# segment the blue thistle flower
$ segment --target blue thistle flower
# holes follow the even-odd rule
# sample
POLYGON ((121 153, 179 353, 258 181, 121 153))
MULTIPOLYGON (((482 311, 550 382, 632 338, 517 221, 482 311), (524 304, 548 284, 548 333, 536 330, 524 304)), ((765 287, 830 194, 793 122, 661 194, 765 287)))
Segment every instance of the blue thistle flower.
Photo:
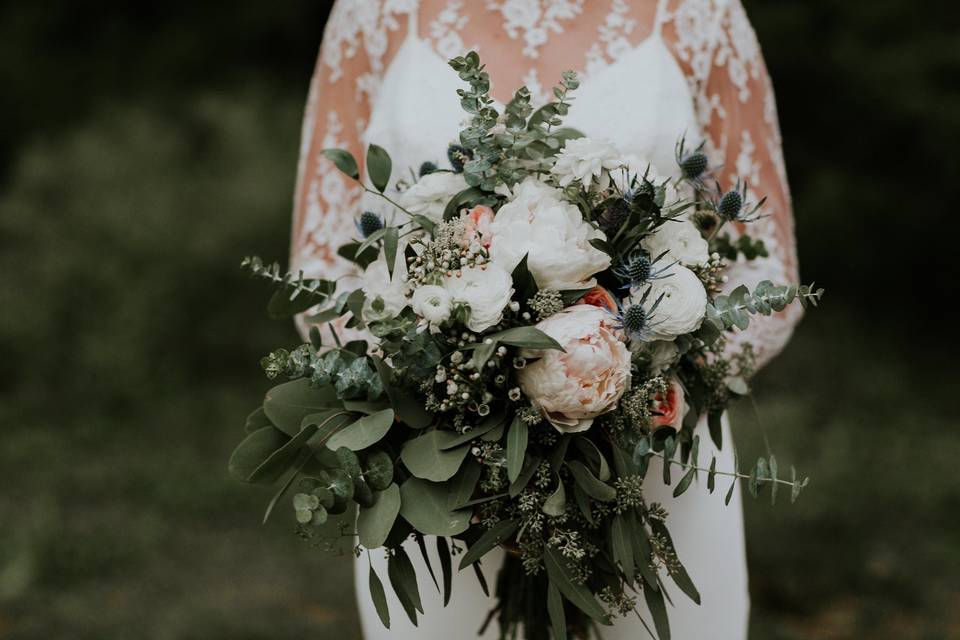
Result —
POLYGON ((437 165, 435 163, 427 161, 422 163, 419 169, 418 177, 422 177, 431 173, 432 173, 438 169, 437 165))
POLYGON ((738 190, 731 190, 722 196, 718 204, 717 209, 719 215, 728 220, 736 220, 741 214, 743 206, 743 198, 738 190))
POLYGON ((613 269, 613 273, 626 283, 621 288, 628 289, 638 287, 653 280, 669 277, 669 270, 678 262, 674 261, 666 265, 658 264, 667 254, 665 251, 651 260, 647 253, 642 250, 635 250, 625 257, 617 267, 613 269))
POLYGON ((367 238, 384 227, 384 223, 381 217, 375 213, 370 211, 364 211, 356 223, 358 229, 364 238, 367 238))
POLYGON ((655 311, 663 299, 665 294, 661 294, 648 309, 645 304, 649 297, 651 290, 647 289, 638 302, 632 303, 625 307, 621 305, 619 313, 616 317, 617 328, 626 332, 628 337, 631 341, 650 341, 652 334, 652 330, 661 323, 655 320, 655 311))

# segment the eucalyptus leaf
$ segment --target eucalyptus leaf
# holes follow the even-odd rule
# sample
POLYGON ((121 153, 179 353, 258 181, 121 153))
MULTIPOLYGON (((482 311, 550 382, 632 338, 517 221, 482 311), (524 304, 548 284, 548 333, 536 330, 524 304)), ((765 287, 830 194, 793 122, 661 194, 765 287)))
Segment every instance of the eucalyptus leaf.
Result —
POLYGON ((388 560, 388 576, 395 593, 406 613, 413 624, 417 626, 417 611, 423 612, 418 589, 415 570, 403 547, 397 547, 394 554, 388 560))
POLYGON ((440 536, 436 538, 437 552, 440 560, 443 585, 443 603, 446 607, 449 603, 452 592, 452 563, 449 545, 445 537, 440 536))
POLYGON ((384 255, 386 262, 390 279, 392 279, 397 255, 399 236, 399 231, 397 227, 388 227, 385 231, 383 242, 384 255))
POLYGON ((468 458, 454 477, 449 484, 449 492, 447 504, 448 508, 452 510, 471 500, 483 469, 479 462, 472 458, 468 458))
POLYGON ((228 464, 229 473, 244 482, 251 482, 251 477, 259 466, 265 462, 272 454, 283 447, 290 439, 287 435, 271 426, 267 426, 257 430, 247 436, 236 448, 232 454, 228 464))
POLYGON ((559 590, 553 582, 549 580, 547 592, 547 607, 553 633, 554 640, 567 640, 567 631, 563 601, 559 590))
POLYGON ((432 420, 432 415, 424 407, 425 403, 420 395, 411 392, 407 389, 400 389, 393 385, 391 378, 392 369, 380 358, 374 357, 372 359, 390 399, 391 405, 396 412, 396 417, 412 428, 421 429, 429 425, 432 420))
POLYGON ((595 499, 605 502, 609 502, 615 500, 617 494, 616 489, 602 482, 594 476, 592 472, 580 461, 568 461, 567 466, 573 475, 576 482, 583 489, 586 494, 595 499))
POLYGON ((543 503, 542 510, 545 514, 556 517, 564 515, 566 508, 566 492, 562 480, 558 477, 557 487, 554 491, 543 503))
POLYGON ((456 474, 470 450, 469 445, 463 445, 458 448, 447 450, 443 446, 459 437, 455 432, 436 429, 431 429, 405 443, 401 452, 401 458, 410 473, 416 477, 435 482, 442 482, 450 479, 456 474))
POLYGON ((583 436, 574 438, 574 442, 584 455, 592 468, 596 470, 596 475, 601 481, 606 482, 611 479, 611 472, 608 464, 605 458, 595 443, 588 438, 583 436))
POLYGON ((502 520, 483 533, 478 540, 471 545, 460 561, 459 568, 461 570, 478 561, 487 553, 510 538, 519 526, 519 519, 511 519, 509 520, 502 520))
POLYGON ((302 378, 275 386, 267 392, 263 404, 264 414, 274 426, 293 437, 300 431, 303 418, 308 415, 339 407, 341 403, 336 395, 336 391, 332 386, 312 387, 307 379, 302 378))
POLYGON ((366 167, 368 175, 375 188, 380 192, 383 193, 387 187, 390 179, 392 168, 392 162, 390 157, 386 150, 375 144, 370 144, 367 153, 367 163, 366 167))
POLYGON ((338 169, 349 177, 355 180, 359 180, 359 173, 357 161, 350 152, 342 149, 323 149, 323 155, 334 163, 338 169))
POLYGON ((249 414, 246 419, 244 428, 247 433, 251 433, 266 426, 272 426, 263 409, 261 406, 249 414))
POLYGON ((620 565, 630 584, 634 582, 635 570, 635 559, 632 544, 633 532, 622 514, 617 514, 612 519, 610 529, 611 548, 614 562, 620 565))
POLYGON ((528 434, 529 426, 517 415, 511 425, 507 435, 507 443, 506 452, 508 479, 512 484, 519 477, 522 467, 528 442, 528 434))
POLYGON ((430 482, 412 476, 401 485, 401 515, 417 530, 425 535, 448 536, 459 535, 469 528, 472 509, 451 510, 447 506, 447 489, 446 485, 430 482))
POLYGON ((360 544, 369 549, 381 547, 386 540, 400 511, 401 501, 400 488, 395 484, 391 484, 386 490, 379 492, 373 506, 360 509, 357 520, 357 526, 360 544))
POLYGON ((504 417, 502 412, 496 415, 492 414, 485 419, 481 424, 471 428, 442 446, 443 449, 451 449, 462 445, 468 443, 492 430, 503 423, 504 417))
POLYGON ((272 484, 292 466, 307 442, 318 429, 310 424, 294 437, 290 439, 279 449, 274 452, 253 471, 248 478, 247 482, 272 484))
POLYGON ((547 545, 544 549, 543 559, 550 582, 556 586, 565 598, 594 620, 605 625, 611 624, 608 616, 588 588, 577 580, 567 565, 566 560, 560 551, 551 546, 547 545))
POLYGON ((377 443, 386 435, 394 421, 394 413, 392 409, 387 409, 371 415, 365 416, 340 430, 328 439, 326 444, 328 448, 335 451, 342 446, 354 451, 360 451, 377 443))
POLYGON ((379 618, 386 629, 390 629, 390 622, 389 609, 385 592, 383 585, 380 579, 377 575, 371 563, 370 565, 368 582, 370 594, 373 601, 379 618))
POLYGON ((384 490, 389 487, 393 480, 394 472, 394 465, 391 456, 383 451, 375 451, 367 456, 366 461, 366 469, 364 472, 364 478, 372 489, 380 491, 384 490))
POLYGON ((524 348, 546 350, 553 349, 564 351, 563 347, 553 338, 534 326, 524 326, 505 330, 486 337, 498 343, 513 346, 524 348))
POLYGON ((644 599, 653 618, 654 624, 657 634, 659 640, 670 640, 671 636, 668 617, 665 604, 663 591, 659 589, 655 590, 646 586, 643 590, 644 599))

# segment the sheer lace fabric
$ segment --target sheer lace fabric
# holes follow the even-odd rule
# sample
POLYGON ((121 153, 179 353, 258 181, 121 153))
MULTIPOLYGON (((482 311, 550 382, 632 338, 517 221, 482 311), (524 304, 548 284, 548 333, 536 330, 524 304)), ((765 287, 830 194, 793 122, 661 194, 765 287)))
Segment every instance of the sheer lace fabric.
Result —
MULTIPOLYGON (((735 265, 731 280, 753 284, 765 278, 780 282, 796 281, 797 267, 790 197, 786 179, 774 95, 758 42, 739 0, 698 0, 586 2, 582 0, 339 0, 331 11, 309 95, 303 131, 293 230, 293 265, 308 272, 336 276, 349 272, 349 265, 334 254, 337 247, 356 233, 353 218, 362 192, 320 155, 325 147, 345 147, 361 159, 367 130, 384 78, 405 41, 413 34, 436 58, 425 62, 433 73, 439 62, 472 48, 480 52, 492 76, 492 95, 503 103, 521 83, 530 88, 537 102, 543 102, 562 70, 578 70, 585 84, 622 62, 651 38, 660 39, 681 70, 687 83, 699 131, 686 131, 688 138, 706 140, 720 183, 728 189, 738 175, 748 181, 755 200, 766 195, 765 218, 751 224, 750 234, 765 241, 771 257, 735 265)), ((782 315, 755 320, 741 340, 751 341, 765 363, 784 346, 801 312, 795 307, 782 315)), ((631 104, 618 104, 619 95, 602 96, 628 118, 631 104)), ((631 68, 636 83, 645 83, 650 68, 631 68)), ((432 97, 456 106, 453 94, 432 97)), ((571 116, 582 115, 575 104, 571 116)))

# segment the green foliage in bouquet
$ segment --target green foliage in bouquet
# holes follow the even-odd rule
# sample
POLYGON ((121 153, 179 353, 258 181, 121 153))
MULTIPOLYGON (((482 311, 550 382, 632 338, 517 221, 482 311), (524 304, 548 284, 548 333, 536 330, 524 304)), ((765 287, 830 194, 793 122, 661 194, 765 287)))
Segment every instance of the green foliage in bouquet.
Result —
MULTIPOLYGON (((301 315, 310 329, 310 343, 272 352, 260 362, 268 378, 287 380, 271 389, 246 422, 247 435, 230 458, 229 471, 243 482, 279 485, 264 518, 289 494, 300 536, 333 547, 346 540, 356 555, 382 548, 388 559, 387 580, 413 624, 424 609, 408 541, 414 542, 446 604, 450 600, 452 571, 472 568, 487 591, 480 564, 495 547, 509 550, 494 589, 496 600, 487 623, 496 618, 503 638, 585 638, 592 628, 636 611, 641 598, 650 612, 650 633, 669 639, 667 579, 696 603, 701 597, 675 550, 663 506, 645 499, 644 484, 663 481, 679 497, 702 475, 710 493, 727 477, 727 502, 741 480, 755 496, 769 486, 772 501, 783 486, 795 499, 808 480, 781 477, 775 455, 762 457, 747 473, 700 462, 701 418, 718 450, 722 444, 721 416, 731 401, 749 392, 747 381, 754 368, 753 349, 731 350, 727 337, 748 327, 751 316, 782 312, 789 304, 817 305, 823 290, 762 282, 752 292, 741 286, 721 295, 728 260, 754 260, 767 254, 761 240, 718 234, 725 225, 756 220, 763 201, 750 205, 745 185, 726 193, 708 185, 709 165, 702 149, 676 148, 680 179, 659 179, 649 167, 630 167, 609 148, 561 126, 577 87, 576 75, 567 72, 554 90, 554 100, 534 111, 525 87, 498 113, 489 94, 489 79, 475 52, 450 62, 468 87, 457 92, 470 121, 449 153, 453 171, 427 167, 422 182, 462 173, 462 187, 452 191, 442 212, 412 211, 386 150, 371 144, 365 162, 366 183, 357 160, 346 151, 331 148, 324 153, 344 174, 387 203, 398 214, 389 222, 366 212, 359 219, 360 238, 337 251, 364 271, 365 286, 351 291, 247 257, 242 264, 277 289, 268 307, 272 317, 301 315), (544 379, 554 384, 581 336, 602 352, 605 383, 584 412, 542 392, 544 379), (557 262, 534 242, 511 258, 504 247, 535 222, 525 208, 506 239, 492 232, 515 212, 518 201, 563 215, 573 238, 557 262), (701 254, 675 257, 670 233, 690 233, 701 254), (427 554, 427 535, 441 557, 439 580, 427 554), (364 337, 342 343, 338 333, 347 329, 364 337), (322 325, 329 325, 332 344, 320 338, 322 325), (571 264, 582 271, 565 278, 571 264)), ((391 623, 383 580, 370 562, 369 589, 383 624, 391 623)), ((575 390, 601 388, 593 378, 573 381, 575 390)))

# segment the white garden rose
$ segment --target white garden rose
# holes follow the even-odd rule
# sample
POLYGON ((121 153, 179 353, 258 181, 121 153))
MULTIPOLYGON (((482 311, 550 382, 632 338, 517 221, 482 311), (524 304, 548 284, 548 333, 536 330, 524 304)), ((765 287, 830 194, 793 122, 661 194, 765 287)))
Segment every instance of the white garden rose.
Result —
POLYGON ((560 343, 566 350, 523 351, 522 356, 539 358, 518 371, 518 379, 523 392, 557 430, 563 433, 581 432, 590 428, 594 418, 613 409, 630 384, 631 356, 612 315, 602 308, 590 305, 574 305, 540 322, 536 327, 560 343))
POLYGON ((443 171, 438 171, 425 175, 401 194, 399 203, 412 214, 422 215, 437 223, 441 222, 445 208, 448 203, 455 194, 467 188, 466 182, 462 174, 443 171))
POLYGON ((559 191, 531 177, 514 189, 512 200, 500 208, 489 229, 493 240, 490 250, 492 261, 510 273, 527 254, 527 265, 540 288, 562 290, 588 288, 596 284, 593 275, 610 266, 610 257, 590 244, 591 239, 606 239, 605 234, 584 221, 580 210, 574 205, 562 199, 559 191))
POLYGON ((709 259, 709 246, 699 230, 693 223, 685 219, 675 219, 666 222, 653 233, 642 240, 641 245, 650 255, 651 259, 655 258, 666 252, 665 258, 670 261, 677 261, 685 265, 701 265, 707 263, 709 259))
POLYGON ((416 289, 411 298, 410 305, 413 311, 424 320, 432 331, 436 331, 442 323, 449 319, 453 303, 450 293, 443 287, 436 285, 425 285, 416 289))
POLYGON ((615 146, 605 141, 586 138, 567 140, 564 147, 556 157, 556 162, 551 172, 558 177, 560 186, 565 187, 577 180, 587 189, 594 183, 602 190, 610 185, 610 171, 623 166, 625 160, 615 146))
POLYGON ((503 311, 510 302, 514 290, 511 275, 496 264, 488 264, 481 266, 464 268, 452 275, 445 277, 444 286, 453 302, 466 305, 471 309, 467 326, 470 330, 478 333, 484 331, 497 324, 502 320, 503 311))
POLYGON ((389 274, 385 255, 382 249, 377 259, 368 265, 362 276, 362 289, 365 295, 365 300, 362 314, 366 322, 395 317, 407 306, 407 298, 408 282, 403 243, 397 248, 392 279, 389 274))
POLYGON ((697 276, 690 270, 680 265, 673 265, 665 277, 653 280, 631 293, 630 304, 640 303, 646 295, 643 305, 647 311, 649 324, 646 331, 647 338, 651 340, 672 340, 679 336, 695 331, 699 328, 705 316, 707 301, 706 290, 697 276), (652 312, 650 311, 662 295, 661 301, 652 312))

